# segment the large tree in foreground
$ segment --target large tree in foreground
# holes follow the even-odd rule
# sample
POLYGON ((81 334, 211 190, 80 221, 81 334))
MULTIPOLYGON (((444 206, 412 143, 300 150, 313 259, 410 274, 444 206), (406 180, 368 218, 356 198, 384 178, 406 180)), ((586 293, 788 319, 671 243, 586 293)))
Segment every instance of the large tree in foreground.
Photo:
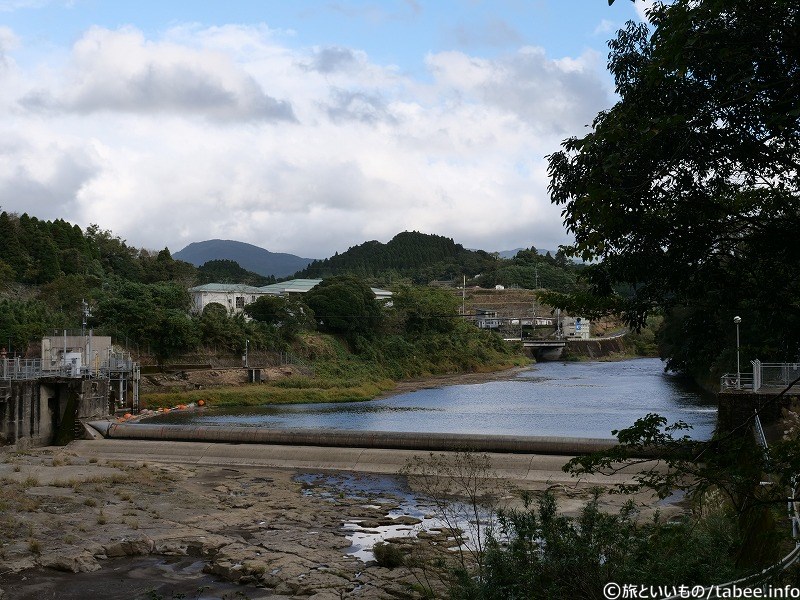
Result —
POLYGON ((597 116, 587 136, 565 140, 562 151, 549 156, 552 201, 563 206, 564 224, 575 237, 572 254, 594 263, 587 271, 591 295, 551 298, 550 302, 575 309, 622 313, 630 326, 642 327, 648 314, 658 308, 666 308, 669 326, 663 347, 670 367, 706 376, 715 368, 725 370, 731 357, 720 350, 732 346, 733 316, 742 315, 746 358, 794 359, 800 342, 800 109, 800 5, 794 0, 678 0, 667 6, 656 5, 650 14, 652 35, 645 24, 628 23, 610 43, 609 65, 620 101, 597 116))

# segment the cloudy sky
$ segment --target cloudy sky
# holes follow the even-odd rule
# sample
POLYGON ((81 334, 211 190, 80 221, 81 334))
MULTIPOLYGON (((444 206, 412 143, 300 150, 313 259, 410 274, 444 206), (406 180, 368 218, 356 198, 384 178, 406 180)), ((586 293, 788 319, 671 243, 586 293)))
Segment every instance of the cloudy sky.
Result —
POLYGON ((610 8, 605 0, 277 0, 227 1, 0 0, 0 209, 49 219, 62 218, 84 227, 94 222, 136 246, 177 251, 192 242, 215 238, 238 240, 307 257, 325 257, 372 238, 385 242, 403 229, 445 235, 468 247, 498 250, 534 245, 549 249, 567 241, 557 208, 548 201, 545 157, 567 136, 582 135, 595 114, 613 103, 613 89, 605 68, 608 40, 625 21, 642 19, 642 4, 619 0, 610 8))

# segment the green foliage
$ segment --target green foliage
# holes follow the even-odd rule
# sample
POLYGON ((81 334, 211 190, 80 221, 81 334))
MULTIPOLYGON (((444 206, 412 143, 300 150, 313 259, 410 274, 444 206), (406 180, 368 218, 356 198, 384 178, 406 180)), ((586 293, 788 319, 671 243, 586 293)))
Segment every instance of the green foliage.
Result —
POLYGON ((333 275, 349 274, 363 278, 380 276, 391 272, 401 277, 410 276, 419 282, 428 283, 431 279, 442 278, 452 279, 458 277, 464 272, 458 266, 462 259, 479 254, 465 249, 450 238, 413 232, 402 232, 385 244, 375 241, 371 241, 352 247, 345 252, 321 261, 314 261, 304 270, 298 273, 296 277, 329 277, 333 275))
POLYGON ((730 346, 733 315, 753 324, 747 339, 753 350, 743 357, 776 360, 794 360, 800 349, 800 311, 795 310, 800 293, 800 280, 794 275, 800 260, 800 246, 788 242, 800 226, 798 164, 800 160, 800 113, 796 106, 800 68, 796 31, 800 30, 800 5, 784 0, 753 3, 746 0, 678 0, 667 5, 656 4, 651 13, 652 37, 644 24, 629 23, 610 43, 610 68, 620 100, 595 118, 592 131, 582 138, 570 138, 548 159, 553 202, 563 206, 564 224, 576 238, 570 252, 594 263, 585 270, 592 292, 618 308, 631 326, 639 328, 654 309, 665 307, 667 321, 678 318, 685 344, 683 353, 675 335, 664 345, 669 367, 707 376, 724 361, 719 349, 730 346))
POLYGON ((351 248, 347 251, 322 261, 315 261, 295 276, 302 277, 325 277, 348 274, 381 282, 385 285, 405 281, 426 284, 434 280, 446 280, 460 283, 462 276, 466 276, 472 285, 492 287, 498 284, 534 288, 538 280, 540 286, 565 291, 573 290, 576 285, 576 274, 582 267, 571 262, 561 253, 555 257, 538 255, 535 251, 524 251, 512 260, 503 260, 483 251, 467 250, 449 238, 412 232, 404 232, 396 236, 385 245, 373 240, 351 248))
POLYGON ((548 253, 542 256, 533 247, 527 250, 519 251, 515 257, 509 260, 495 260, 485 266, 481 274, 472 281, 483 287, 494 287, 495 285, 516 286, 527 289, 545 289, 560 292, 571 292, 582 288, 578 278, 585 265, 569 261, 562 251, 557 252, 555 258, 548 253))
POLYGON ((655 414, 649 414, 628 428, 612 432, 620 443, 611 449, 571 459, 563 468, 575 476, 596 473, 611 475, 625 468, 628 472, 635 471, 634 482, 616 485, 617 492, 630 493, 644 489, 653 491, 662 499, 677 490, 683 490, 689 498, 701 506, 709 498, 716 498, 729 514, 736 530, 737 550, 734 560, 737 567, 760 569, 772 564, 778 559, 780 534, 771 507, 779 507, 786 502, 785 492, 800 465, 800 454, 796 440, 775 444, 766 450, 755 444, 748 422, 730 432, 703 443, 678 434, 690 428, 681 422, 667 426, 665 418, 655 414), (776 485, 760 485, 765 478, 772 479, 776 485))
POLYGON ((30 340, 40 338, 50 330, 59 326, 62 321, 63 316, 50 310, 43 302, 35 300, 25 301, 6 299, 0 299, 0 346, 6 347, 10 339, 11 347, 16 352, 24 352, 30 340))
POLYGON ((665 522, 657 518, 650 522, 639 523, 634 505, 628 502, 616 515, 602 512, 597 494, 583 509, 576 519, 559 514, 556 500, 550 492, 545 492, 534 505, 526 496, 524 509, 499 511, 497 531, 490 534, 483 560, 483 576, 477 578, 456 570, 456 582, 451 592, 451 598, 498 600, 549 598, 603 598, 603 586, 610 582, 668 586, 711 584, 733 580, 737 573, 731 557, 736 538, 729 522, 715 514, 697 521, 684 520, 665 522))
POLYGON ((457 314, 460 304, 457 298, 448 292, 435 288, 411 286, 402 286, 392 295, 392 310, 396 316, 396 323, 404 330, 411 334, 444 333, 455 331, 457 321, 462 318, 457 314))
POLYGON ((372 336, 381 324, 381 310, 373 292, 361 281, 351 276, 337 276, 325 280, 306 293, 305 302, 313 311, 318 325, 321 330, 344 335, 353 338, 357 336, 372 336))

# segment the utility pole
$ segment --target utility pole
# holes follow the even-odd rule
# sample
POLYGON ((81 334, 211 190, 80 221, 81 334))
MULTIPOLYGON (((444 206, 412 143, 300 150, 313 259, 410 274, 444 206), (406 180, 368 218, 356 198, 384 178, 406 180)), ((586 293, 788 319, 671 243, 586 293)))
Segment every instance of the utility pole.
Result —
POLYGON ((737 389, 741 389, 741 382, 740 359, 740 342, 739 325, 742 320, 740 316, 735 316, 733 320, 736 326, 736 344, 737 366, 737 389))
POLYGON ((463 275, 462 292, 462 317, 466 316, 465 315, 465 297, 466 281, 466 277, 464 273, 463 275))

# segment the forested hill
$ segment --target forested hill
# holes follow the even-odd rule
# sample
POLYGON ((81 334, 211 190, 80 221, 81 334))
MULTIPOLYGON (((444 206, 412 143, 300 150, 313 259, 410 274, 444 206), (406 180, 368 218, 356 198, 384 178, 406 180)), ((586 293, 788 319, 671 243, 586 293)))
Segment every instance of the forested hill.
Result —
POLYGON ((513 259, 505 259, 481 250, 469 250, 446 237, 415 232, 402 232, 385 244, 375 241, 369 241, 327 259, 312 262, 307 268, 297 273, 294 277, 323 278, 335 275, 351 274, 384 285, 404 279, 420 284, 427 284, 436 279, 458 283, 466 276, 468 285, 491 287, 498 285, 561 290, 571 290, 575 288, 577 272, 584 266, 573 264, 562 252, 539 254, 535 248, 519 251, 513 259))
POLYGON ((410 278, 421 283, 426 283, 434 279, 449 279, 459 277, 465 272, 469 275, 478 274, 481 265, 491 258, 486 252, 466 250, 463 246, 446 237, 415 232, 402 232, 385 244, 375 241, 370 241, 350 248, 345 252, 323 260, 314 261, 305 269, 297 273, 295 277, 326 277, 339 274, 351 274, 363 277, 378 278, 396 276, 410 278))

